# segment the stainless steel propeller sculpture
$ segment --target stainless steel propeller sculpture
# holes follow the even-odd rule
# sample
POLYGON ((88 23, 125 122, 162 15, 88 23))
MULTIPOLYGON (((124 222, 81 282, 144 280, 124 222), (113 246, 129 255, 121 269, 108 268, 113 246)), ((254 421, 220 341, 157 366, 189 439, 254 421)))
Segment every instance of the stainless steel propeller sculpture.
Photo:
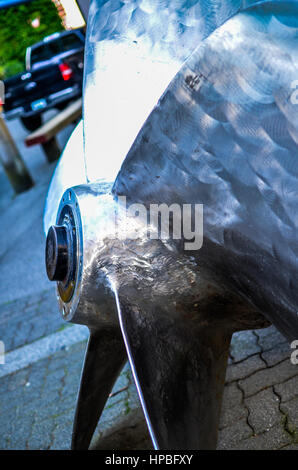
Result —
MULTIPOLYGON (((211 449, 216 447, 217 430, 230 338, 235 331, 266 326, 272 322, 289 340, 298 339, 298 214, 297 210, 298 144, 298 2, 233 0, 161 1, 146 0, 121 2, 92 0, 87 34, 84 103, 84 142, 80 127, 75 131, 60 161, 50 187, 45 216, 45 228, 49 229, 46 256, 49 279, 56 281, 59 304, 65 320, 87 325, 91 331, 80 388, 73 434, 73 449, 87 448, 110 391, 128 356, 153 443, 156 449, 211 449), (204 205, 203 246, 192 244, 188 236, 160 235, 157 218, 146 219, 153 205, 184 208, 204 205), (73 154, 82 155, 76 163, 73 154)), ((196 224, 194 212, 188 212, 189 218, 196 224)))

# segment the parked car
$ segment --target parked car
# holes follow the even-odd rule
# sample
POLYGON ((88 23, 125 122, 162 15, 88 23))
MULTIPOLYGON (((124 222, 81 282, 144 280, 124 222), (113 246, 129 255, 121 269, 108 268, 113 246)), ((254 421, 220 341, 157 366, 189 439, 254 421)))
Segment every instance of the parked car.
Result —
POLYGON ((4 81, 5 87, 5 98, 4 111, 6 119, 11 119, 19 116, 25 128, 31 131, 39 127, 42 123, 42 114, 50 108, 62 109, 72 100, 81 96, 82 90, 85 36, 82 28, 77 30, 58 32, 46 37, 42 41, 27 48, 26 53, 26 71, 4 81))

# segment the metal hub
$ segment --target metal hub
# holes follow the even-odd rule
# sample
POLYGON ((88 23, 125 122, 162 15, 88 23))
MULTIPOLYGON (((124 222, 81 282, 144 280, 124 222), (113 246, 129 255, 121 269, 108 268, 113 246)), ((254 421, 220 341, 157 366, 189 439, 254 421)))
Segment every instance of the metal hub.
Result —
POLYGON ((68 242, 67 231, 64 226, 51 226, 48 233, 46 243, 46 267, 47 273, 49 280, 54 281, 62 281, 66 278, 68 270, 68 242))
POLYGON ((77 248, 76 231, 74 217, 72 209, 69 205, 65 205, 62 209, 58 220, 58 224, 50 227, 47 237, 46 244, 46 269, 49 280, 53 281, 57 281, 59 294, 61 298, 64 302, 69 302, 72 297, 75 287, 77 263, 77 248))

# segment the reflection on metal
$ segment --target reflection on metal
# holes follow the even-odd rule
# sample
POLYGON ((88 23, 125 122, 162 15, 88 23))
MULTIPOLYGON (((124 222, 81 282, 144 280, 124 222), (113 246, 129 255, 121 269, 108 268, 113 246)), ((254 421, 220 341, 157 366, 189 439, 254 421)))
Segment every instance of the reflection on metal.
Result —
POLYGON ((124 158, 143 124, 167 86, 185 61, 201 42, 232 15, 257 2, 253 0, 204 0, 191 2, 154 0, 119 2, 115 0, 104 2, 98 0, 91 2, 87 34, 88 42, 85 58, 85 81, 84 100, 85 112, 84 116, 85 154, 88 181, 94 181, 100 178, 106 178, 110 181, 115 179, 124 158))
MULTIPOLYGON (((73 448, 87 448, 107 396, 125 360, 125 344, 154 446, 161 449, 209 449, 215 447, 228 348, 233 331, 267 326, 272 321, 288 339, 298 338, 297 260, 298 256, 297 181, 298 109, 293 102, 293 84, 298 77, 298 1, 287 2, 211 1, 200 0, 186 7, 184 2, 93 2, 90 9, 85 82, 84 127, 87 183, 76 186, 64 193, 55 223, 64 225, 63 214, 69 210, 73 213, 75 246, 72 256, 76 266, 72 294, 65 302, 60 294, 60 307, 66 320, 87 325, 91 332, 79 397, 73 439, 73 448), (149 240, 146 227, 138 220, 127 225, 119 197, 125 195, 129 204, 142 203, 146 209, 151 203, 204 204, 204 245, 199 251, 184 252, 182 240, 149 240)), ((61 168, 71 168, 68 158, 63 156, 52 183, 46 216, 51 222, 57 213, 54 188, 68 188, 61 168)))
POLYGON ((60 201, 65 190, 70 187, 76 185, 86 183, 84 159, 83 158, 83 126, 81 120, 73 132, 56 167, 47 195, 44 216, 44 230, 46 234, 50 226, 56 223, 57 213, 60 201))

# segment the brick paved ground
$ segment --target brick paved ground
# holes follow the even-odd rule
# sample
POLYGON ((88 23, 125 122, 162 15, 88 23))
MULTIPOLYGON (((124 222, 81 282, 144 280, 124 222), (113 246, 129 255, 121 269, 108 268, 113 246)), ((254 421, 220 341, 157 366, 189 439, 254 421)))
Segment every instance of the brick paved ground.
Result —
MULTIPOLYGON (((291 351, 284 338, 271 326, 268 329, 239 333, 233 337, 226 382, 218 445, 218 449, 298 449, 298 367, 291 364, 289 358, 291 351)), ((86 342, 82 341, 67 347, 63 346, 51 356, 42 359, 14 373, 0 378, 0 449, 69 449, 71 432, 77 390, 86 342)), ((136 391, 128 366, 126 366, 116 384, 104 412, 91 448, 116 449, 139 449, 152 447, 144 421, 136 391)), ((33 302, 29 297, 0 306, 0 339, 4 340, 8 351, 36 341, 42 337, 62 330, 65 326, 58 313, 53 289, 40 294, 33 302)))
POLYGON ((293 365, 290 361, 291 350, 289 345, 277 330, 272 326, 265 329, 239 333, 233 337, 231 352, 232 359, 227 372, 221 421, 218 448, 223 449, 298 449, 298 386, 298 366, 293 365))
POLYGON ((0 338, 5 344, 6 353, 13 350, 46 336, 64 327, 65 323, 59 314, 58 305, 56 301, 54 289, 42 292, 36 299, 30 296, 12 302, 8 302, 0 307, 0 338))

